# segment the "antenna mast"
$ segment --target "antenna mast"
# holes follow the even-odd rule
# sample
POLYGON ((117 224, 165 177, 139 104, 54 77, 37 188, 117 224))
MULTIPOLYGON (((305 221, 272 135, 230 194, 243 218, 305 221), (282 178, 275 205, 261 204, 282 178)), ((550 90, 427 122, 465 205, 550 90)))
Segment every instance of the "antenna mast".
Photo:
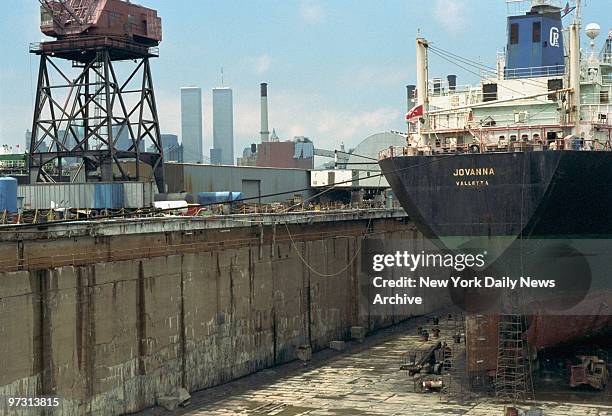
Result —
POLYGON ((581 76, 580 69, 580 30, 581 8, 581 0, 576 0, 576 11, 574 21, 569 27, 570 36, 569 73, 570 88, 572 88, 571 98, 570 102, 574 125, 573 134, 580 137, 581 132, 580 128, 581 118, 581 107, 580 99, 581 89, 580 80, 581 76))
POLYGON ((575 20, 575 24, 576 24, 580 25, 581 21, 581 10, 582 12, 581 0, 576 0, 576 5, 575 20))

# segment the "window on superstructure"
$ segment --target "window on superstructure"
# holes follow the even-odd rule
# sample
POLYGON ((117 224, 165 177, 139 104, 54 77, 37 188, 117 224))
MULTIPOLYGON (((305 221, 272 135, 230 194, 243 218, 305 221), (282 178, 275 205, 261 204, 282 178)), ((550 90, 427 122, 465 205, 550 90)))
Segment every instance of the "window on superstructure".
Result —
POLYGON ((541 22, 534 22, 533 25, 532 35, 532 39, 533 43, 537 43, 541 42, 541 22))
POLYGON ((510 44, 514 45, 519 43, 519 27, 517 23, 514 23, 510 25, 510 44))
MULTIPOLYGON (((563 79, 549 79, 548 82, 548 91, 555 91, 563 89, 563 79)), ((552 93, 547 96, 548 100, 552 101, 556 101, 557 99, 557 95, 556 93, 552 93)))
POLYGON ((607 91, 600 91, 600 104, 608 104, 609 102, 609 92, 607 91))
POLYGON ((489 84, 483 84, 483 101, 486 102, 493 101, 497 100, 497 94, 498 88, 496 83, 491 83, 489 84))

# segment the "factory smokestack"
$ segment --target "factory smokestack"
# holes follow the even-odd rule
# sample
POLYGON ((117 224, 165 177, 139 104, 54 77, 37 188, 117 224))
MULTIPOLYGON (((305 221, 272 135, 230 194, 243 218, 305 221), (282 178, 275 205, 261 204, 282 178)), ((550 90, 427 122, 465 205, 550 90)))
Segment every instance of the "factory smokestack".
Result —
POLYGON ((261 86, 261 129, 260 133, 262 142, 268 142, 270 133, 269 134, 268 119, 268 114, 267 91, 267 83, 261 83, 260 88, 261 86))

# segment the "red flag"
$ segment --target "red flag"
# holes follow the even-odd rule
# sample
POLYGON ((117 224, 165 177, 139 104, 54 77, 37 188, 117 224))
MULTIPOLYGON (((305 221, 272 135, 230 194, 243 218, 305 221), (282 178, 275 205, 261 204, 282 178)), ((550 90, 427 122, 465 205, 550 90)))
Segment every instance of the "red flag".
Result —
POLYGON ((565 7, 562 11, 562 17, 564 17, 568 15, 571 12, 577 8, 575 7, 570 7, 570 6, 569 2, 567 2, 565 7))
POLYGON ((423 109, 423 105, 418 105, 410 110, 406 115, 406 120, 410 121, 411 122, 416 122, 419 118, 423 116, 424 112, 423 109))

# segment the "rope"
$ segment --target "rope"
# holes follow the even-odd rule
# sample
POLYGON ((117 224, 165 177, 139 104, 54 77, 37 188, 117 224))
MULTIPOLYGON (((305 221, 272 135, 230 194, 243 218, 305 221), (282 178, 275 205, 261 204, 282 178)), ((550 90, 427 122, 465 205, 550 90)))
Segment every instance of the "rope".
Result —
MULTIPOLYGON (((357 257, 361 252, 361 245, 359 245, 355 253, 352 257, 343 268, 339 271, 335 273, 329 274, 322 273, 314 269, 303 256, 297 246, 289 230, 287 223, 284 223, 286 229, 292 245, 296 253, 304 265, 313 273, 321 277, 334 277, 343 273, 351 266, 357 257)), ((366 227, 366 231, 369 226, 371 222, 371 217, 366 227)), ((365 235, 367 233, 362 233, 361 236, 365 235)))
MULTIPOLYGON (((292 244, 293 248, 303 264, 305 266, 313 273, 321 277, 334 277, 343 273, 352 265, 358 256, 361 252, 361 245, 359 245, 354 255, 341 270, 337 272, 332 274, 328 274, 320 272, 314 269, 302 255, 300 251, 294 241, 288 226, 288 224, 285 220, 284 224, 288 235, 292 244)), ((334 186, 325 190, 314 196, 302 202, 301 204, 311 199, 315 198, 325 193, 330 191, 336 187, 336 185, 334 182, 334 186)), ((366 236, 371 224, 372 218, 370 218, 367 225, 365 231, 359 236, 361 237, 366 236)), ((379 186, 382 178, 382 174, 378 175, 379 179, 378 187, 379 186)), ((295 206, 300 204, 295 204, 295 206)), ((291 209, 292 207, 287 208, 291 209)))

